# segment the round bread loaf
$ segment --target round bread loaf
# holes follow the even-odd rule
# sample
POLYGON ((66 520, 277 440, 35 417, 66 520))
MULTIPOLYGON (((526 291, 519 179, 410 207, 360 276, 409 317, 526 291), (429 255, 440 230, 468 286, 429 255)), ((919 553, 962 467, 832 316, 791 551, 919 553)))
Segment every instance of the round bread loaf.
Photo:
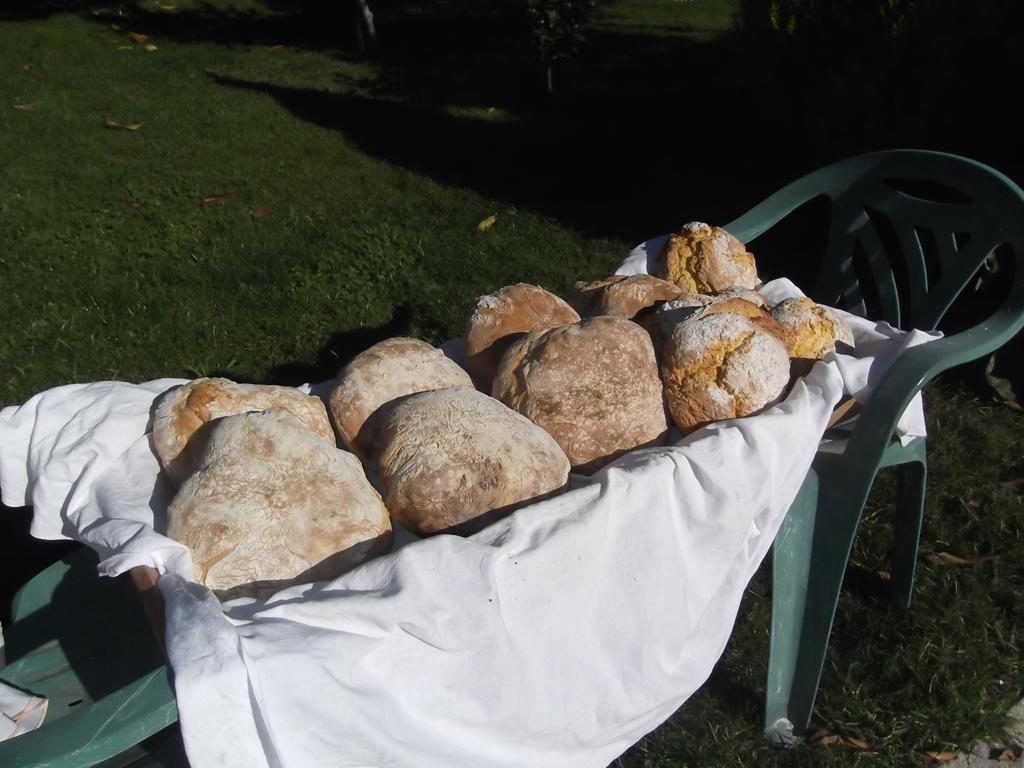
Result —
POLYGON ((590 316, 606 315, 632 319, 645 309, 653 306, 657 303, 677 298, 683 292, 675 285, 652 275, 638 274, 624 277, 618 276, 618 281, 610 278, 594 283, 576 283, 577 291, 584 295, 589 295, 590 300, 583 313, 590 316))
POLYGON ((579 281, 574 284, 572 293, 567 301, 581 317, 596 314, 600 314, 593 311, 597 299, 606 287, 626 279, 626 275, 612 275, 599 280, 587 281, 579 281))
POLYGON ((357 454, 364 455, 368 449, 359 438, 360 431, 366 421, 378 407, 396 398, 419 392, 450 387, 473 387, 473 382, 467 373, 438 349, 419 339, 398 337, 386 340, 374 345, 356 356, 341 370, 328 399, 332 416, 342 441, 357 454))
POLYGON ((662 443, 667 434, 667 422, 658 370, 651 339, 639 325, 623 318, 599 316, 571 325, 532 333, 514 343, 503 357, 492 394, 548 432, 564 450, 576 472, 591 473, 620 455, 639 447, 662 443))
POLYGON ((707 295, 689 292, 683 293, 679 298, 666 302, 657 308, 649 322, 645 325, 651 334, 657 352, 661 354, 665 344, 678 324, 689 319, 724 312, 729 312, 742 315, 751 319, 777 335, 781 333, 776 327, 770 314, 763 307, 764 301, 759 305, 731 291, 707 295))
POLYGON ((467 535, 514 511, 517 507, 563 489, 569 475, 569 462, 558 445, 547 433, 496 400, 473 389, 451 388, 419 393, 390 402, 376 412, 366 426, 374 431, 374 459, 385 488, 385 503, 397 522, 424 536, 443 532, 467 535))
POLYGON ((758 282, 755 260, 742 243, 724 229, 699 222, 691 222, 684 225, 679 232, 670 236, 658 261, 657 276, 675 284, 685 291, 709 293, 735 287, 754 289, 758 282))
POLYGON ((261 411, 271 408, 281 408, 293 414, 305 428, 333 444, 335 440, 325 406, 319 398, 304 394, 290 387, 236 383, 224 378, 200 378, 172 390, 165 394, 157 405, 153 420, 152 440, 155 452, 163 468, 174 483, 181 483, 192 471, 194 464, 192 457, 194 450, 185 450, 194 437, 201 442, 205 433, 204 425, 222 417, 253 411, 261 411))
POLYGON ((211 424, 200 454, 199 469, 186 480, 167 509, 167 534, 192 550, 196 580, 218 592, 222 599, 244 595, 263 596, 291 584, 332 579, 363 561, 390 549, 391 528, 388 513, 355 457, 307 430, 292 414, 277 408, 221 418, 211 424))
POLYGON ((804 297, 787 298, 772 307, 771 314, 781 330, 783 340, 791 357, 797 359, 820 359, 834 349, 837 341, 853 346, 854 341, 850 329, 840 315, 829 308, 817 304, 811 299, 804 297))
POLYGON ((535 285, 518 283, 478 298, 467 321, 465 330, 464 365, 481 391, 489 392, 501 358, 508 347, 520 334, 577 322, 580 318, 576 311, 561 298, 535 285))
POLYGON ((720 312, 693 318, 677 325, 664 349, 661 369, 668 404, 675 424, 685 434, 713 421, 750 415, 778 401, 783 395, 790 379, 789 357, 781 340, 749 317, 729 312, 720 312))

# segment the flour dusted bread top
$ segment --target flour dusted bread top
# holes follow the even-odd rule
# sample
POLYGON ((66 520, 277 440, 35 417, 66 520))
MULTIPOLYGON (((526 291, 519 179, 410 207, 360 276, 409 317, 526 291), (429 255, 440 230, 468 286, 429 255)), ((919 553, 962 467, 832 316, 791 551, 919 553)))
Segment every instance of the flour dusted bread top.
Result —
POLYGON ((577 312, 561 298, 536 285, 517 283, 478 298, 467 320, 465 331, 464 364, 478 387, 485 392, 489 391, 502 356, 512 341, 524 333, 577 322, 580 318, 577 312))
POLYGON ((787 298, 772 307, 771 313, 781 329, 790 356, 799 359, 821 359, 826 354, 834 349, 837 341, 853 346, 854 341, 850 329, 840 315, 829 308, 817 304, 811 299, 804 297, 787 298))
POLYGON ((191 548, 197 581, 220 593, 222 598, 244 595, 263 596, 290 584, 331 579, 369 558, 389 550, 391 530, 389 516, 378 494, 369 483, 357 458, 307 430, 294 416, 280 408, 225 417, 212 423, 198 457, 197 469, 182 485, 167 511, 167 535, 191 548))
POLYGON ((632 319, 645 309, 653 306, 659 302, 677 298, 683 292, 676 285, 650 275, 639 274, 628 276, 614 276, 590 283, 576 283, 576 288, 578 305, 584 307, 581 313, 589 316, 608 315, 632 319))
POLYGON ((751 318, 731 312, 720 312, 690 319, 677 325, 665 347, 661 367, 667 400, 674 422, 684 434, 715 420, 746 416, 778 401, 783 395, 790 379, 789 357, 782 341, 751 318))
POLYGON ((202 441, 205 425, 219 418, 252 411, 261 411, 271 408, 281 408, 293 414, 305 428, 333 444, 335 440, 325 407, 319 398, 304 394, 290 387, 236 383, 224 378, 200 378, 166 393, 158 404, 153 421, 153 446, 160 463, 174 482, 181 483, 191 472, 194 464, 191 451, 184 451, 194 436, 202 441))
POLYGON ((660 443, 667 434, 667 422, 653 346, 648 334, 637 324, 618 317, 598 316, 568 326, 531 333, 513 344, 503 357, 493 391, 494 396, 547 431, 559 443, 577 472, 591 472, 633 448, 660 443))
POLYGON ((474 387, 468 374, 439 350, 421 340, 400 337, 386 340, 372 346, 355 357, 341 370, 329 397, 330 409, 340 436, 348 447, 360 454, 365 454, 366 448, 359 439, 360 430, 373 412, 382 405, 396 398, 419 392, 450 387, 474 387))
POLYGON ((691 222, 684 225, 680 231, 670 236, 658 261, 657 276, 675 284, 685 291, 709 293, 734 287, 754 289, 758 282, 755 260, 740 241, 725 230, 702 222, 691 222))
POLYGON ((645 326, 650 331, 656 350, 660 354, 676 326, 686 320, 718 313, 729 312, 742 315, 751 319, 778 335, 782 332, 774 326, 774 320, 764 307, 765 303, 756 292, 743 289, 732 289, 712 294, 704 294, 689 292, 684 292, 677 298, 659 305, 645 326))
POLYGON ((397 522, 423 535, 445 532, 465 534, 477 531, 521 505, 561 490, 568 479, 569 463, 559 446, 547 433, 496 400, 473 389, 451 388, 419 393, 390 402, 376 412, 366 427, 373 431, 373 457, 385 489, 386 505, 397 522))

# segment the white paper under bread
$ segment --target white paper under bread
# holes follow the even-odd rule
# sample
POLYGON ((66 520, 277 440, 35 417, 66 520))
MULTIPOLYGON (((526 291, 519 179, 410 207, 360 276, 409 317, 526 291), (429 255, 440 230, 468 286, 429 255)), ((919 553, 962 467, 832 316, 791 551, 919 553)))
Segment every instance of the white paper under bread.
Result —
MULTIPOLYGON (((413 542, 330 583, 290 588, 265 601, 235 601, 222 607, 208 590, 192 582, 189 552, 151 529, 167 504, 146 432, 153 398, 179 381, 74 385, 40 393, 22 406, 0 410, 0 488, 7 505, 34 504, 33 532, 42 538, 77 538, 101 552, 103 573, 120 573, 139 563, 157 567, 167 608, 167 651, 173 668, 183 735, 192 766, 527 766, 605 766, 679 707, 707 678, 728 640, 744 588, 761 562, 810 464, 832 410, 844 392, 841 368, 835 360, 817 364, 784 402, 760 415, 706 427, 671 447, 636 451, 591 478, 573 476, 569 492, 519 511, 470 539, 444 536, 413 542)), ((879 354, 900 348, 898 339, 879 346, 879 354)))

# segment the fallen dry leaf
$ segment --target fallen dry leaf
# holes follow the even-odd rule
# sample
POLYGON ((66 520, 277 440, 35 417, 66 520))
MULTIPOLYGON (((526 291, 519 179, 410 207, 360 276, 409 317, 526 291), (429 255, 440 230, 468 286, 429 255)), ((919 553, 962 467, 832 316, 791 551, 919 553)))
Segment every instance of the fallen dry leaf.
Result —
POLYGON ((152 52, 158 50, 157 46, 153 44, 146 44, 144 47, 146 51, 152 52))
POLYGON ((487 217, 478 223, 477 228, 480 231, 486 231, 492 227, 496 221, 498 215, 494 214, 487 217))
POLYGON ((23 110, 29 110, 34 109, 35 105, 34 103, 24 103, 22 104, 17 104, 13 105, 14 109, 23 110))
POLYGON ((270 210, 264 207, 260 207, 253 210, 252 215, 256 217, 265 217, 270 215, 270 210))
POLYGON ((143 43, 151 38, 150 36, 142 33, 130 32, 128 35, 133 41, 139 43, 143 43))
POLYGON ((975 565, 999 559, 1002 556, 996 555, 992 555, 969 558, 964 558, 944 551, 942 552, 933 552, 925 554, 925 558, 930 564, 941 566, 966 566, 975 565))
POLYGON ((112 129, 120 129, 134 131, 142 127, 143 123, 120 123, 106 116, 103 123, 105 127, 112 129))
POLYGON ((826 732, 818 732, 810 738, 810 743, 825 747, 845 746, 858 751, 867 752, 873 751, 870 743, 864 740, 852 737, 843 736, 826 732))
POLYGON ((23 70, 27 71, 31 69, 32 68, 32 64, 31 63, 27 63, 23 65, 23 70))
POLYGON ((118 50, 134 50, 134 46, 127 45, 123 45, 118 47, 118 50))
POLYGON ((121 27, 120 25, 116 23, 111 23, 111 25, 110 25, 113 30, 118 31, 122 28, 121 27))
POLYGON ((920 758, 929 763, 938 763, 951 762, 957 758, 957 752, 951 752, 923 751, 923 752, 914 753, 920 758))
POLYGON ((201 198, 201 205, 207 205, 222 204, 236 197, 236 193, 232 192, 226 192, 220 193, 201 198))
POLYGON ((172 3, 158 3, 158 7, 159 7, 163 10, 174 10, 176 7, 176 5, 172 3))
POLYGON ((288 49, 288 45, 279 44, 271 47, 272 52, 273 51, 284 51, 288 49))
POLYGON ((1021 758, 1024 751, 1019 747, 996 747, 990 749, 989 760, 1001 762, 1014 762, 1021 758))

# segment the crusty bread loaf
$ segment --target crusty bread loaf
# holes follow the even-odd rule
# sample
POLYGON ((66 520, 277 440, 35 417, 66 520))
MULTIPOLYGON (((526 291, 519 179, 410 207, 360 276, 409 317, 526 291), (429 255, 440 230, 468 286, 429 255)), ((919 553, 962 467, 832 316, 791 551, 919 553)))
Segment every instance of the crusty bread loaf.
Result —
POLYGON ((588 474, 620 455, 638 447, 661 443, 667 435, 667 420, 651 337, 638 325, 622 318, 601 315, 572 325, 531 333, 513 344, 503 357, 492 394, 552 435, 568 456, 575 470, 588 474))
POLYGON ((464 534, 473 533, 524 504, 563 489, 568 477, 569 463, 559 446, 547 433, 496 400, 473 389, 451 388, 414 394, 383 405, 366 425, 373 433, 373 458, 385 488, 385 503, 397 522, 422 535, 444 532, 464 534))
POLYGON ((661 367, 667 401, 675 424, 685 434, 713 421, 750 415, 782 398, 790 378, 789 357, 781 340, 749 317, 729 312, 719 312, 689 319, 677 325, 664 349, 661 367))
POLYGON ((771 313, 781 330, 782 336, 790 356, 795 359, 821 359, 826 354, 834 349, 837 341, 853 346, 854 342, 851 331, 841 316, 831 309, 817 304, 811 299, 804 297, 787 298, 772 307, 771 313))
POLYGON ((736 286, 751 289, 756 287, 758 280, 754 257, 739 240, 723 229, 700 222, 691 222, 684 225, 679 232, 670 236, 657 264, 657 276, 675 284, 685 291, 711 293, 736 286))
POLYGON ((154 450, 163 468, 175 483, 181 483, 191 472, 194 465, 191 457, 194 451, 184 451, 194 437, 202 441, 205 424, 222 417, 272 408, 281 408, 291 413, 310 431, 333 444, 335 440, 324 404, 319 398, 304 394, 290 387, 236 383, 224 378, 200 378, 167 392, 158 403, 154 416, 152 437, 154 450))
POLYGON ((277 408, 221 418, 210 424, 196 471, 185 481, 167 510, 167 535, 191 548, 197 581, 218 592, 222 598, 245 595, 263 596, 290 584, 332 579, 372 556, 386 552, 390 546, 391 527, 388 513, 355 457, 307 430, 291 413, 277 408))
POLYGON ((508 346, 523 333, 577 322, 580 318, 577 312, 561 298, 535 285, 518 283, 478 298, 467 320, 465 329, 464 364, 478 388, 488 393, 501 358, 508 346))
POLYGON ((360 443, 359 434, 365 422, 376 409, 393 399, 418 392, 451 387, 473 387, 473 382, 467 373, 438 349, 423 341, 411 338, 398 337, 385 340, 360 353, 341 370, 329 397, 330 410, 339 434, 345 445, 358 454, 365 455, 367 448, 360 443))
POLYGON ((675 285, 652 275, 638 274, 627 276, 615 276, 590 283, 577 283, 575 287, 580 304, 586 306, 581 313, 586 316, 607 315, 633 319, 643 310, 661 302, 676 298, 683 292, 675 285))
POLYGON ((710 295, 686 292, 679 297, 659 305, 645 326, 651 334, 657 353, 661 354, 676 325, 689 319, 724 312, 729 312, 742 315, 751 319, 771 332, 780 335, 781 331, 775 327, 775 322, 764 306, 763 300, 758 304, 745 298, 741 293, 734 291, 725 291, 710 295))

